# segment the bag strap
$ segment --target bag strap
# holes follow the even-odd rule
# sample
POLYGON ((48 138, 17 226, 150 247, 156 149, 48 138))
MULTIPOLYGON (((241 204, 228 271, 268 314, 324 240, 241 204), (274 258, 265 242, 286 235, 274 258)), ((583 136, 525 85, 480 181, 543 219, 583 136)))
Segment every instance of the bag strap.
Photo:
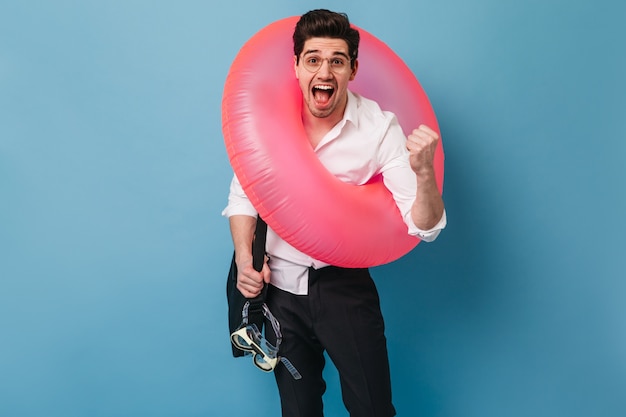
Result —
MULTIPOLYGON (((265 262, 267 226, 266 222, 258 215, 252 246, 253 267, 257 272, 261 271, 265 262)), ((256 298, 249 299, 248 316, 249 323, 256 323, 259 328, 260 329, 264 319, 263 312, 263 305, 264 305, 267 292, 267 284, 264 284, 262 291, 256 298)))
POLYGON ((265 248, 266 244, 267 225, 263 219, 259 216, 257 220, 253 242, 252 246, 253 266, 256 271, 259 272, 261 271, 264 263, 264 259, 266 252, 265 248))

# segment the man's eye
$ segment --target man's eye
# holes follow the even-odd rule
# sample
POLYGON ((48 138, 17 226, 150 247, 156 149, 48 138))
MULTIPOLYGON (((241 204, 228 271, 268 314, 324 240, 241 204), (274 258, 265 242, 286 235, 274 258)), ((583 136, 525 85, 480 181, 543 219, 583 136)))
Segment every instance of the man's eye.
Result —
POLYGON ((312 58, 308 58, 307 62, 310 64, 316 64, 318 61, 318 59, 314 57, 310 57, 312 58))
POLYGON ((336 58, 334 60, 333 58, 332 64, 336 66, 342 66, 344 65, 344 61, 342 59, 336 58))

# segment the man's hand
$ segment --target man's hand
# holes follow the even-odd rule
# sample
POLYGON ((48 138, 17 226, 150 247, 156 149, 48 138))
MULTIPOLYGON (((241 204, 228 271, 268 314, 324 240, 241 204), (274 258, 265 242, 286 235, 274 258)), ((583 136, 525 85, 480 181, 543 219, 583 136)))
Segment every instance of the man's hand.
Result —
POLYGON ((270 269, 265 261, 261 272, 257 272, 253 267, 251 257, 249 262, 242 262, 243 265, 237 264, 238 273, 237 278, 237 289, 247 298, 253 298, 259 295, 265 283, 270 283, 270 269))
POLYGON ((409 135, 406 142, 406 146, 410 154, 409 158, 411 167, 418 176, 423 175, 433 175, 433 164, 435 152, 439 139, 439 134, 426 125, 421 125, 409 135))
POLYGON ((234 215, 229 218, 232 238, 235 250, 235 260, 238 270, 237 283, 236 288, 247 298, 253 298, 260 294, 264 283, 270 283, 270 270, 267 264, 268 257, 265 257, 263 268, 260 273, 253 268, 252 245, 253 237, 257 220, 255 217, 244 215, 234 215))

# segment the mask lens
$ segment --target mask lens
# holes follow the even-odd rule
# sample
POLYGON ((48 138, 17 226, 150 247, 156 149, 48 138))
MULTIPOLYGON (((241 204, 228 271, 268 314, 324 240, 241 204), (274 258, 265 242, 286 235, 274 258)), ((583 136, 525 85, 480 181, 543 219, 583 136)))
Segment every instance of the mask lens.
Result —
POLYGON ((241 335, 237 334, 233 334, 232 339, 236 346, 243 349, 249 349, 250 345, 241 335))
POLYGON ((268 372, 273 370, 277 362, 277 360, 276 359, 272 359, 264 355, 260 354, 255 354, 253 360, 254 360, 254 364, 260 369, 264 371, 268 372))
POLYGON ((231 341, 239 348, 243 350, 250 351, 254 350, 254 345, 256 341, 257 337, 258 331, 255 332, 256 326, 247 326, 239 329, 231 334, 231 341))

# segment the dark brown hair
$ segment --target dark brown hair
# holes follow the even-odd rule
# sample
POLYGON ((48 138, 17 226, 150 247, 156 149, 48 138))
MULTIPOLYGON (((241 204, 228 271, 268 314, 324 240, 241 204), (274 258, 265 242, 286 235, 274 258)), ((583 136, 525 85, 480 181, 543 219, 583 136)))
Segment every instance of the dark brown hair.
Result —
POLYGON ((306 41, 311 38, 315 37, 330 38, 336 38, 345 40, 348 46, 348 52, 351 59, 351 67, 354 67, 358 54, 358 50, 360 38, 359 31, 351 27, 348 17, 345 13, 340 13, 334 12, 324 9, 316 9, 308 12, 301 16, 296 25, 293 36, 294 53, 298 62, 306 41))

